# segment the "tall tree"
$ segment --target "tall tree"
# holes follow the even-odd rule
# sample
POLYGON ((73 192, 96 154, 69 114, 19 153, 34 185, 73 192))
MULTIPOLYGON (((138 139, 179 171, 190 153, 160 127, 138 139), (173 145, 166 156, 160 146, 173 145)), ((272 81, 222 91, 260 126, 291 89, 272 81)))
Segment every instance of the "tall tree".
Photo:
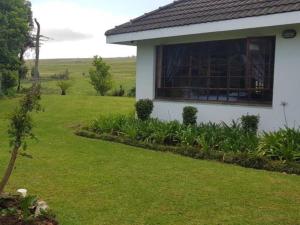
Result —
POLYGON ((5 79, 16 79, 16 75, 18 72, 22 64, 20 60, 22 51, 25 52, 25 47, 31 32, 33 23, 32 20, 31 5, 29 1, 25 0, 1 0, 0 3, 0 66, 1 88, 0 92, 12 87, 6 85, 8 84, 14 86, 17 82, 6 82, 5 79))

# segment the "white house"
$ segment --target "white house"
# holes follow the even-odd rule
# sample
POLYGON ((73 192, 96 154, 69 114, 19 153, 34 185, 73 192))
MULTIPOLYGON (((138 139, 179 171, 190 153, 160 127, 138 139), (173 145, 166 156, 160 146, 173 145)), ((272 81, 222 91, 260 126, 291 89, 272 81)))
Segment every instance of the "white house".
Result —
POLYGON ((107 43, 137 46, 137 99, 149 98, 154 100, 155 109, 152 116, 165 120, 181 120, 183 107, 188 106, 195 106, 199 109, 198 120, 202 122, 212 121, 217 122, 223 121, 228 122, 245 114, 257 115, 261 117, 260 130, 273 130, 285 126, 286 122, 291 126, 300 126, 300 0, 179 0, 140 17, 106 32, 107 43))

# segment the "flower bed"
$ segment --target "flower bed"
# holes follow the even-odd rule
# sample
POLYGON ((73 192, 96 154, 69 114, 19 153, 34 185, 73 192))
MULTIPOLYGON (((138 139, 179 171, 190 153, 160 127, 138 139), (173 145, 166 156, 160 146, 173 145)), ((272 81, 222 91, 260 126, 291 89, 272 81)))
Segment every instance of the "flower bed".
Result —
POLYGON ((300 174, 300 167, 298 155, 299 151, 298 146, 300 146, 297 139, 296 145, 294 140, 300 133, 298 130, 288 128, 281 130, 281 137, 277 142, 281 142, 281 147, 277 147, 281 150, 273 151, 273 145, 269 144, 270 137, 268 135, 276 136, 277 133, 266 133, 262 135, 257 135, 256 133, 245 131, 241 125, 237 122, 233 122, 229 125, 224 123, 218 124, 211 123, 196 125, 183 125, 176 121, 168 122, 163 122, 153 119, 142 121, 129 116, 118 115, 116 116, 102 117, 92 122, 90 126, 76 131, 76 134, 81 136, 100 139, 122 143, 129 145, 155 150, 171 152, 198 159, 203 159, 216 160, 227 163, 237 164, 246 167, 297 174, 300 174), (285 143, 286 137, 284 136, 292 133, 294 134, 294 139, 285 143))
MULTIPOLYGON (((0 224, 7 225, 58 225, 58 223, 55 219, 55 217, 49 210, 45 210, 38 204, 40 204, 36 197, 30 196, 24 198, 19 196, 2 196, 0 199, 0 224)), ((43 201, 42 204, 46 204, 43 201)))

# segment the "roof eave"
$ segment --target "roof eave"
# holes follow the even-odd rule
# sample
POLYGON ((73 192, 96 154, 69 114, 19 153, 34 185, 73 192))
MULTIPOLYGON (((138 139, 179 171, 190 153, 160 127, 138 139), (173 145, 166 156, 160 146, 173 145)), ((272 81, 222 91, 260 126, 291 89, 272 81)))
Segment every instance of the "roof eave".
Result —
POLYGON ((107 32, 106 37, 107 43, 111 44, 115 44, 136 45, 137 41, 155 39, 171 37, 184 36, 189 35, 204 34, 218 32, 222 32, 238 30, 258 28, 288 25, 296 24, 300 24, 300 11, 283 13, 260 16, 243 18, 230 20, 211 22, 199 24, 188 25, 175 27, 163 28, 151 30, 134 32, 117 34, 110 34, 111 30, 107 32))

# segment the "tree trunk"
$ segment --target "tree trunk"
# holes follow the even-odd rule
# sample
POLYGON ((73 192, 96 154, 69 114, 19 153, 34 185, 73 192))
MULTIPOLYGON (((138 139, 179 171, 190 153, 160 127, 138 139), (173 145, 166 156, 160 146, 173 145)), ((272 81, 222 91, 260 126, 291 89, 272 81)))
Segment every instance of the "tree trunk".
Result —
POLYGON ((4 189, 7 184, 10 177, 14 168, 15 164, 18 154, 19 147, 17 146, 16 145, 12 151, 11 156, 11 157, 10 161, 6 170, 3 178, 0 184, 0 195, 3 194, 4 189))
POLYGON ((2 74, 0 70, 0 98, 3 93, 2 90, 2 74))
MULTIPOLYGON (((20 92, 21 86, 21 81, 23 73, 22 68, 19 68, 18 75, 18 83, 17 92, 20 92)), ((22 48, 20 53, 20 57, 19 59, 21 63, 21 66, 23 66, 24 60, 24 56, 25 52, 24 48, 22 48)))
POLYGON ((37 26, 36 43, 35 42, 36 54, 35 62, 34 75, 34 80, 38 80, 40 76, 39 69, 39 62, 40 46, 40 24, 37 20, 36 18, 35 21, 35 22, 37 26))

